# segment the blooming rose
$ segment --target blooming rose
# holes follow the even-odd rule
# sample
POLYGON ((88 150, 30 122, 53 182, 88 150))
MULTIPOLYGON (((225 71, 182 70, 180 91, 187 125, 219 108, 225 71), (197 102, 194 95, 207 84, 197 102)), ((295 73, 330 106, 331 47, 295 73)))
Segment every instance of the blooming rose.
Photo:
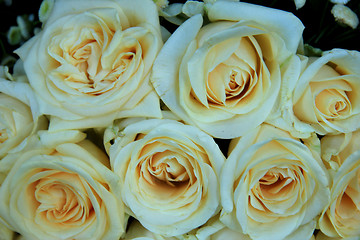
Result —
POLYGON ((360 130, 358 130, 353 132, 334 135, 327 135, 321 138, 321 156, 324 162, 328 168, 337 171, 342 164, 351 154, 360 149, 360 130))
POLYGON ((359 200, 360 192, 360 129, 358 131, 351 133, 328 136, 323 137, 321 140, 321 144, 324 162, 327 163, 332 174, 331 199, 330 203, 324 210, 319 220, 320 230, 328 236, 338 238, 348 238, 360 236, 360 231, 359 227, 360 223, 360 204, 359 200))
POLYGON ((53 132, 40 131, 31 140, 31 147, 19 152, 7 155, 1 162, 13 162, 13 165, 0 188, 0 215, 11 230, 19 233, 27 239, 119 239, 125 229, 126 219, 118 185, 119 179, 109 168, 109 161, 106 155, 88 140, 83 140, 86 135, 77 131, 53 132))
POLYGON ((324 135, 328 133, 341 133, 354 131, 360 127, 360 94, 358 93, 360 88, 360 53, 356 51, 351 51, 340 49, 335 49, 325 52, 321 58, 312 57, 308 59, 304 57, 299 58, 295 56, 288 64, 289 65, 284 72, 283 77, 284 85, 281 102, 279 108, 283 112, 279 116, 278 123, 273 124, 292 132, 295 136, 306 137, 312 132, 324 135))
POLYGON ((23 59, 25 70, 42 114, 52 115, 50 129, 57 129, 81 128, 107 126, 116 118, 139 115, 157 117, 161 116, 158 98, 149 81, 149 73, 155 58, 162 45, 158 15, 155 4, 149 0, 96 0, 92 1, 82 0, 56 0, 52 10, 41 32, 28 41, 15 52, 23 59))
MULTIPOLYGON (((30 109, 30 102, 27 98, 31 97, 31 89, 24 87, 25 83, 24 82, 28 80, 23 72, 22 64, 21 61, 17 61, 14 67, 14 73, 10 74, 7 67, 0 66, 0 160, 10 151, 15 151, 15 148, 20 145, 26 137, 28 137, 31 133, 41 129, 46 129, 48 124, 46 119, 44 116, 38 117, 36 108, 30 109)), ((0 185, 2 181, 2 177, 0 172, 0 185)))
POLYGON ((4 157, 9 151, 20 144, 31 132, 34 126, 33 118, 31 112, 30 108, 25 104, 14 98, 4 93, 0 93, 0 159, 4 157))
MULTIPOLYGON (((224 161, 224 156, 212 138, 198 129, 173 120, 154 120, 141 121, 127 125, 118 135, 110 149, 110 158, 113 170, 121 179, 122 196, 130 215, 134 216, 146 228, 155 233, 167 236, 174 236, 186 233, 203 224, 212 216, 218 212, 220 200, 218 177, 224 161)), ((106 131, 114 131, 110 128, 106 131)))
POLYGON ((266 124, 265 123, 242 137, 234 140, 230 144, 230 154, 223 167, 220 184, 221 200, 223 208, 220 219, 230 228, 248 235, 253 239, 311 239, 316 223, 314 219, 323 209, 329 199, 329 193, 328 180, 325 169, 321 162, 320 157, 312 153, 304 144, 293 138, 286 132, 266 124))
POLYGON ((169 108, 186 122, 197 126, 204 131, 217 138, 232 138, 240 136, 264 122, 271 110, 278 95, 281 80, 279 66, 285 59, 295 53, 301 38, 303 27, 299 19, 287 12, 245 3, 225 1, 220 1, 206 5, 208 18, 211 22, 202 28, 203 20, 200 15, 195 15, 179 27, 167 41, 158 56, 154 64, 151 80, 159 96, 169 108))

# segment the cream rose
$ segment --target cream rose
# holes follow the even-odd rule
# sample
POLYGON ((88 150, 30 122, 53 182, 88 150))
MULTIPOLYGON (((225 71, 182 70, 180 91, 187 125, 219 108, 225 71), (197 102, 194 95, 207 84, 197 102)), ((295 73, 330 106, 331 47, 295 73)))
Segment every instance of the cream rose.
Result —
MULTIPOLYGON (((225 158, 213 139, 208 135, 196 128, 173 120, 154 120, 141 121, 127 125, 122 131, 118 132, 113 144, 110 148, 110 158, 113 171, 121 178, 122 197, 130 215, 134 216, 146 228, 155 233, 167 236, 174 236, 184 234, 195 228, 200 226, 219 211, 220 202, 219 185, 219 174, 225 158)), ((110 127, 107 131, 114 131, 110 127)))
POLYGON ((149 73, 155 58, 162 45, 159 22, 155 4, 149 0, 97 0, 93 1, 81 0, 56 0, 52 10, 41 32, 28 41, 16 52, 24 62, 24 67, 41 112, 52 116, 50 128, 55 130, 60 129, 96 127, 104 127, 110 125, 114 119, 131 116, 142 116, 161 117, 158 98, 149 81, 149 73))
POLYGON ((25 104, 14 98, 4 93, 0 93, 0 159, 4 157, 9 151, 19 145, 25 138, 29 136, 34 126, 34 123, 30 108, 25 104))
POLYGON ((296 52, 302 34, 303 26, 298 18, 287 12, 239 2, 220 1, 206 5, 208 18, 211 22, 202 27, 203 20, 200 14, 191 18, 179 27, 167 41, 158 56, 154 64, 151 80, 157 92, 165 104, 176 114, 189 124, 194 125, 216 138, 232 138, 241 136, 247 131, 254 128, 265 121, 271 111, 279 91, 281 79, 279 68, 280 64, 287 58, 296 52))
POLYGON ((328 236, 346 238, 357 237, 360 235, 359 222, 360 214, 358 196, 359 196, 360 180, 360 151, 357 151, 348 157, 339 169, 334 177, 331 189, 331 199, 330 203, 323 212, 319 220, 320 230, 328 236))
MULTIPOLYGON (((14 73, 10 74, 7 67, 0 66, 0 147, 0 160, 10 152, 20 151, 27 144, 27 138, 38 130, 47 129, 48 125, 48 121, 45 116, 39 116, 35 104, 33 109, 29 109, 30 102, 29 98, 33 97, 31 89, 26 84, 27 79, 23 72, 21 61, 18 61, 14 67, 14 73)), ((0 184, 1 185, 7 173, 1 170, 2 169, 9 168, 0 162, 0 184)))
POLYGON ((313 153, 301 142, 291 137, 289 133, 266 124, 262 125, 240 138, 233 140, 230 144, 230 154, 223 167, 220 184, 221 200, 223 208, 220 219, 231 229, 242 232, 257 240, 274 239, 310 239, 314 231, 316 224, 314 219, 323 209, 329 201, 329 192, 328 179, 325 168, 322 163, 320 157, 313 153))
MULTIPOLYGON (((30 135, 38 130, 47 128, 48 124, 47 119, 43 116, 38 117, 36 106, 32 109, 29 108, 30 103, 29 99, 33 96, 30 88, 26 84, 27 79, 23 72, 22 62, 18 60, 14 67, 14 73, 10 74, 7 67, 0 66, 0 160, 10 151, 16 151, 15 148, 20 149, 23 147, 21 143, 30 135)), ((2 177, 0 174, 0 185, 2 181, 2 177)))
POLYGON ((327 135, 321 138, 321 156, 324 162, 328 169, 331 169, 336 172, 345 160, 353 153, 360 150, 360 130, 358 130, 353 132, 334 135, 327 135))
POLYGON ((359 227, 360 223, 360 203, 359 203, 360 187, 360 130, 352 133, 326 136, 321 139, 322 157, 324 162, 327 164, 332 177, 331 196, 331 200, 329 204, 324 210, 319 220, 320 229, 326 236, 337 238, 348 238, 360 236, 360 231, 359 227))
POLYGON ((0 216, 6 223, 10 229, 21 234, 27 239, 119 239, 125 230, 126 220, 124 212, 124 206, 121 200, 119 185, 119 179, 109 168, 109 160, 106 155, 88 140, 84 140, 85 134, 75 131, 48 132, 40 131, 31 140, 31 144, 21 152, 7 155, 1 162, 13 162, 12 166, 0 188, 0 216))
POLYGON ((306 137, 313 132, 323 135, 330 133, 332 134, 350 132, 354 131, 360 128, 360 94, 358 93, 360 88, 360 72, 359 68, 360 60, 360 53, 356 51, 351 51, 340 49, 335 49, 325 52, 321 58, 314 57, 308 58, 302 56, 293 58, 288 64, 283 76, 284 86, 281 102, 279 108, 282 112, 275 124, 282 128, 289 130, 297 136, 306 137))

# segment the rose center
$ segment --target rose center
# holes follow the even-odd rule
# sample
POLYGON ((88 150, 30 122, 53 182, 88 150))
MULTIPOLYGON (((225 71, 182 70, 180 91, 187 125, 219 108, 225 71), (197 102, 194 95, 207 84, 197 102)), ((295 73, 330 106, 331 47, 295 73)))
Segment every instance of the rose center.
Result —
MULTIPOLYGON (((128 37, 126 28, 124 31, 107 28, 104 30, 102 21, 81 29, 68 29, 53 38, 49 46, 48 51, 50 55, 54 60, 53 67, 55 67, 51 72, 52 80, 59 89, 69 92, 69 87, 83 94, 92 95, 99 95, 107 92, 116 87, 121 87, 132 74, 126 71, 134 72, 139 66, 140 62, 136 55, 141 56, 141 47, 139 41, 132 37, 128 37)), ((92 18, 89 22, 94 21, 92 18)))
POLYGON ((290 192, 292 192, 295 188, 296 183, 298 178, 298 174, 297 172, 287 168, 273 168, 268 170, 264 176, 260 179, 257 185, 253 188, 253 192, 257 197, 259 199, 263 202, 281 201, 285 199, 290 196, 291 196, 290 192))
POLYGON ((207 99, 209 103, 226 106, 235 106, 240 101, 250 95, 257 81, 259 66, 259 58, 252 41, 248 38, 241 38, 239 48, 227 59, 219 64, 210 72, 209 72, 207 84, 207 99))
POLYGON ((321 92, 316 96, 315 100, 315 104, 319 111, 328 119, 336 118, 340 116, 344 116, 346 115, 350 112, 350 108, 351 104, 345 91, 334 89, 326 89, 321 92))
POLYGON ((285 175, 285 177, 282 173, 274 172, 269 172, 259 181, 261 190, 264 195, 269 196, 275 195, 281 193, 281 191, 286 191, 287 188, 293 183, 293 179, 290 177, 285 175))
POLYGON ((75 224, 78 222, 84 222, 93 212, 93 208, 91 202, 86 193, 85 187, 81 184, 81 180, 77 175, 65 173, 57 173, 41 179, 36 185, 35 192, 35 198, 39 204, 37 210, 37 214, 39 218, 47 223, 60 224, 75 224), (69 180, 80 188, 80 189, 70 185, 69 180))
POLYGON ((189 180, 189 176, 186 170, 183 165, 181 165, 175 157, 171 157, 171 154, 169 151, 164 151, 166 152, 155 153, 150 160, 149 167, 149 171, 152 176, 157 179, 171 186, 175 186, 177 184, 185 182, 189 180), (164 154, 169 154, 170 156, 164 156, 164 154))
POLYGON ((244 76, 247 77, 244 79, 238 71, 232 70, 229 78, 230 80, 228 84, 225 89, 226 93, 226 98, 229 99, 245 93, 246 92, 249 85, 249 80, 248 76, 244 76))

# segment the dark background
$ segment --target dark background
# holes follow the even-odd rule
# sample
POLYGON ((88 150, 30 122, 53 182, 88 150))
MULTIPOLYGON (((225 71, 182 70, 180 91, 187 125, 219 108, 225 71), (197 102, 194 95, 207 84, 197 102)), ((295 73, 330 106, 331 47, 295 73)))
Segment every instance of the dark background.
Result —
MULTIPOLYGON (((293 0, 275 0, 271 1, 267 0, 250 0, 242 2, 249 2, 261 5, 282 9, 294 13, 304 24, 305 28, 303 36, 304 38, 304 42, 323 50, 329 50, 333 48, 342 48, 352 50, 360 50, 360 29, 359 25, 355 30, 348 26, 342 26, 335 21, 333 16, 331 13, 331 9, 334 5, 328 0, 307 0, 303 8, 296 10, 293 0)), ((350 7, 360 18, 360 0, 351 0, 346 6, 350 7)))

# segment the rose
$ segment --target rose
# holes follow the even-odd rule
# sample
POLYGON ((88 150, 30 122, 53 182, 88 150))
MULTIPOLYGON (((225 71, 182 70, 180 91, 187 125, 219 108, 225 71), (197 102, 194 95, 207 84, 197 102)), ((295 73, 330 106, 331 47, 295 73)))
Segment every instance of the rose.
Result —
POLYGON ((220 187, 221 195, 221 201, 223 208, 220 219, 230 228, 248 235, 253 239, 310 239, 315 228, 315 218, 323 209, 329 200, 329 193, 328 180, 325 168, 322 164, 320 157, 310 150, 298 140, 291 137, 289 133, 266 124, 262 125, 240 138, 231 141, 229 151, 230 153, 224 165, 221 175, 220 187))
POLYGON ((360 130, 352 133, 325 136, 321 140, 321 148, 323 161, 327 164, 332 177, 331 196, 331 200, 327 207, 323 211, 319 221, 320 230, 327 236, 337 238, 345 238, 358 237, 360 234, 359 226, 360 222, 360 207, 358 199, 360 186, 360 147, 359 143, 360 137, 360 130))
MULTIPOLYGON (((7 67, 0 66, 0 90, 1 88, 0 97, 0 160, 10 151, 15 151, 15 148, 20 145, 21 142, 33 132, 38 130, 47 128, 47 121, 44 116, 37 118, 36 109, 30 109, 30 104, 27 98, 31 94, 30 90, 22 86, 26 84, 22 82, 28 81, 23 72, 21 61, 17 61, 14 67, 14 73, 10 74, 7 67)), ((0 175, 0 183, 2 182, 2 178, 0 175)))
POLYGON ((232 138, 240 136, 250 129, 254 128, 266 120, 272 108, 278 94, 281 80, 279 66, 287 58, 295 53, 301 38, 303 27, 299 19, 287 12, 244 3, 225 1, 219 1, 212 4, 206 4, 207 13, 210 23, 201 28, 203 21, 201 16, 197 15, 189 19, 177 29, 167 41, 158 56, 154 64, 151 79, 158 94, 165 104, 176 114, 189 124, 194 125, 216 138, 232 138))
MULTIPOLYGON (((45 116, 38 116, 36 106, 31 110, 28 97, 31 96, 31 90, 25 86, 27 79, 22 70, 22 65, 20 61, 17 61, 13 68, 15 73, 10 74, 7 67, 0 66, 0 90, 1 88, 0 97, 0 160, 10 152, 15 152, 21 150, 26 144, 26 139, 33 133, 37 131, 48 127, 48 122, 45 116)), ((7 173, 0 170, 0 186, 7 173)), ((9 167, 0 161, 0 169, 5 169, 9 167)))
POLYGON ((357 93, 360 88, 360 71, 358 67, 360 60, 360 53, 356 51, 352 51, 340 49, 334 49, 323 53, 321 58, 312 57, 308 59, 302 56, 299 58, 294 56, 284 71, 283 81, 284 81, 283 97, 280 104, 279 109, 283 109, 278 121, 284 124, 274 123, 280 127, 290 131, 296 136, 303 137, 307 137, 312 131, 322 135, 329 134, 351 132, 360 128, 360 95, 357 93))
MULTIPOLYGON (((211 137, 194 127, 172 120, 158 120, 152 119, 121 125, 125 127, 122 131, 118 132, 113 144, 110 148, 110 159, 113 171, 121 178, 122 197, 130 215, 134 216, 146 228, 155 233, 167 236, 174 236, 183 234, 203 224, 219 210, 219 186, 218 179, 224 158, 219 148, 211 137)), ((108 132, 112 132, 114 128, 107 128, 106 137, 108 132)), ((116 128, 123 128, 118 126, 116 128)))
POLYGON ((115 118, 141 115, 155 117, 161 116, 159 105, 159 100, 149 81, 149 73, 154 59, 162 45, 158 15, 155 4, 149 0, 97 0, 93 1, 81 0, 76 1, 66 0, 56 0, 52 10, 41 32, 28 41, 16 51, 24 62, 24 67, 42 114, 52 115, 50 129, 59 129, 105 127, 110 125, 115 118))
POLYGON ((336 49, 326 53, 320 58, 310 63, 302 74, 298 82, 294 92, 293 108, 295 116, 300 120, 311 124, 314 128, 315 132, 322 134, 341 132, 348 132, 356 130, 360 127, 360 107, 358 103, 360 102, 360 97, 357 92, 360 87, 360 72, 358 66, 360 62, 360 53, 355 51, 349 51, 336 49))
POLYGON ((75 131, 54 132, 40 131, 30 141, 27 148, 20 152, 7 155, 2 161, 14 163, 0 188, 0 215, 11 230, 19 233, 27 239, 118 239, 125 230, 126 219, 118 185, 119 179, 109 168, 109 161, 106 155, 88 140, 84 140, 86 134, 75 131))
POLYGON ((360 151, 356 151, 346 159, 337 172, 334 177, 331 189, 331 199, 330 203, 323 212, 319 220, 319 226, 321 231, 328 236, 345 238, 350 237, 357 237, 360 235, 359 224, 359 219, 360 215, 358 198, 360 185, 360 151))
POLYGON ((26 105, 18 100, 10 96, 0 92, 0 159, 4 157, 9 151, 19 145, 31 132, 34 126, 33 118, 31 112, 30 108, 26 105))
POLYGON ((335 135, 327 135, 321 138, 321 156, 326 166, 330 169, 336 172, 342 164, 351 154, 360 149, 360 130, 356 130, 358 131, 348 133, 344 133, 335 135))

